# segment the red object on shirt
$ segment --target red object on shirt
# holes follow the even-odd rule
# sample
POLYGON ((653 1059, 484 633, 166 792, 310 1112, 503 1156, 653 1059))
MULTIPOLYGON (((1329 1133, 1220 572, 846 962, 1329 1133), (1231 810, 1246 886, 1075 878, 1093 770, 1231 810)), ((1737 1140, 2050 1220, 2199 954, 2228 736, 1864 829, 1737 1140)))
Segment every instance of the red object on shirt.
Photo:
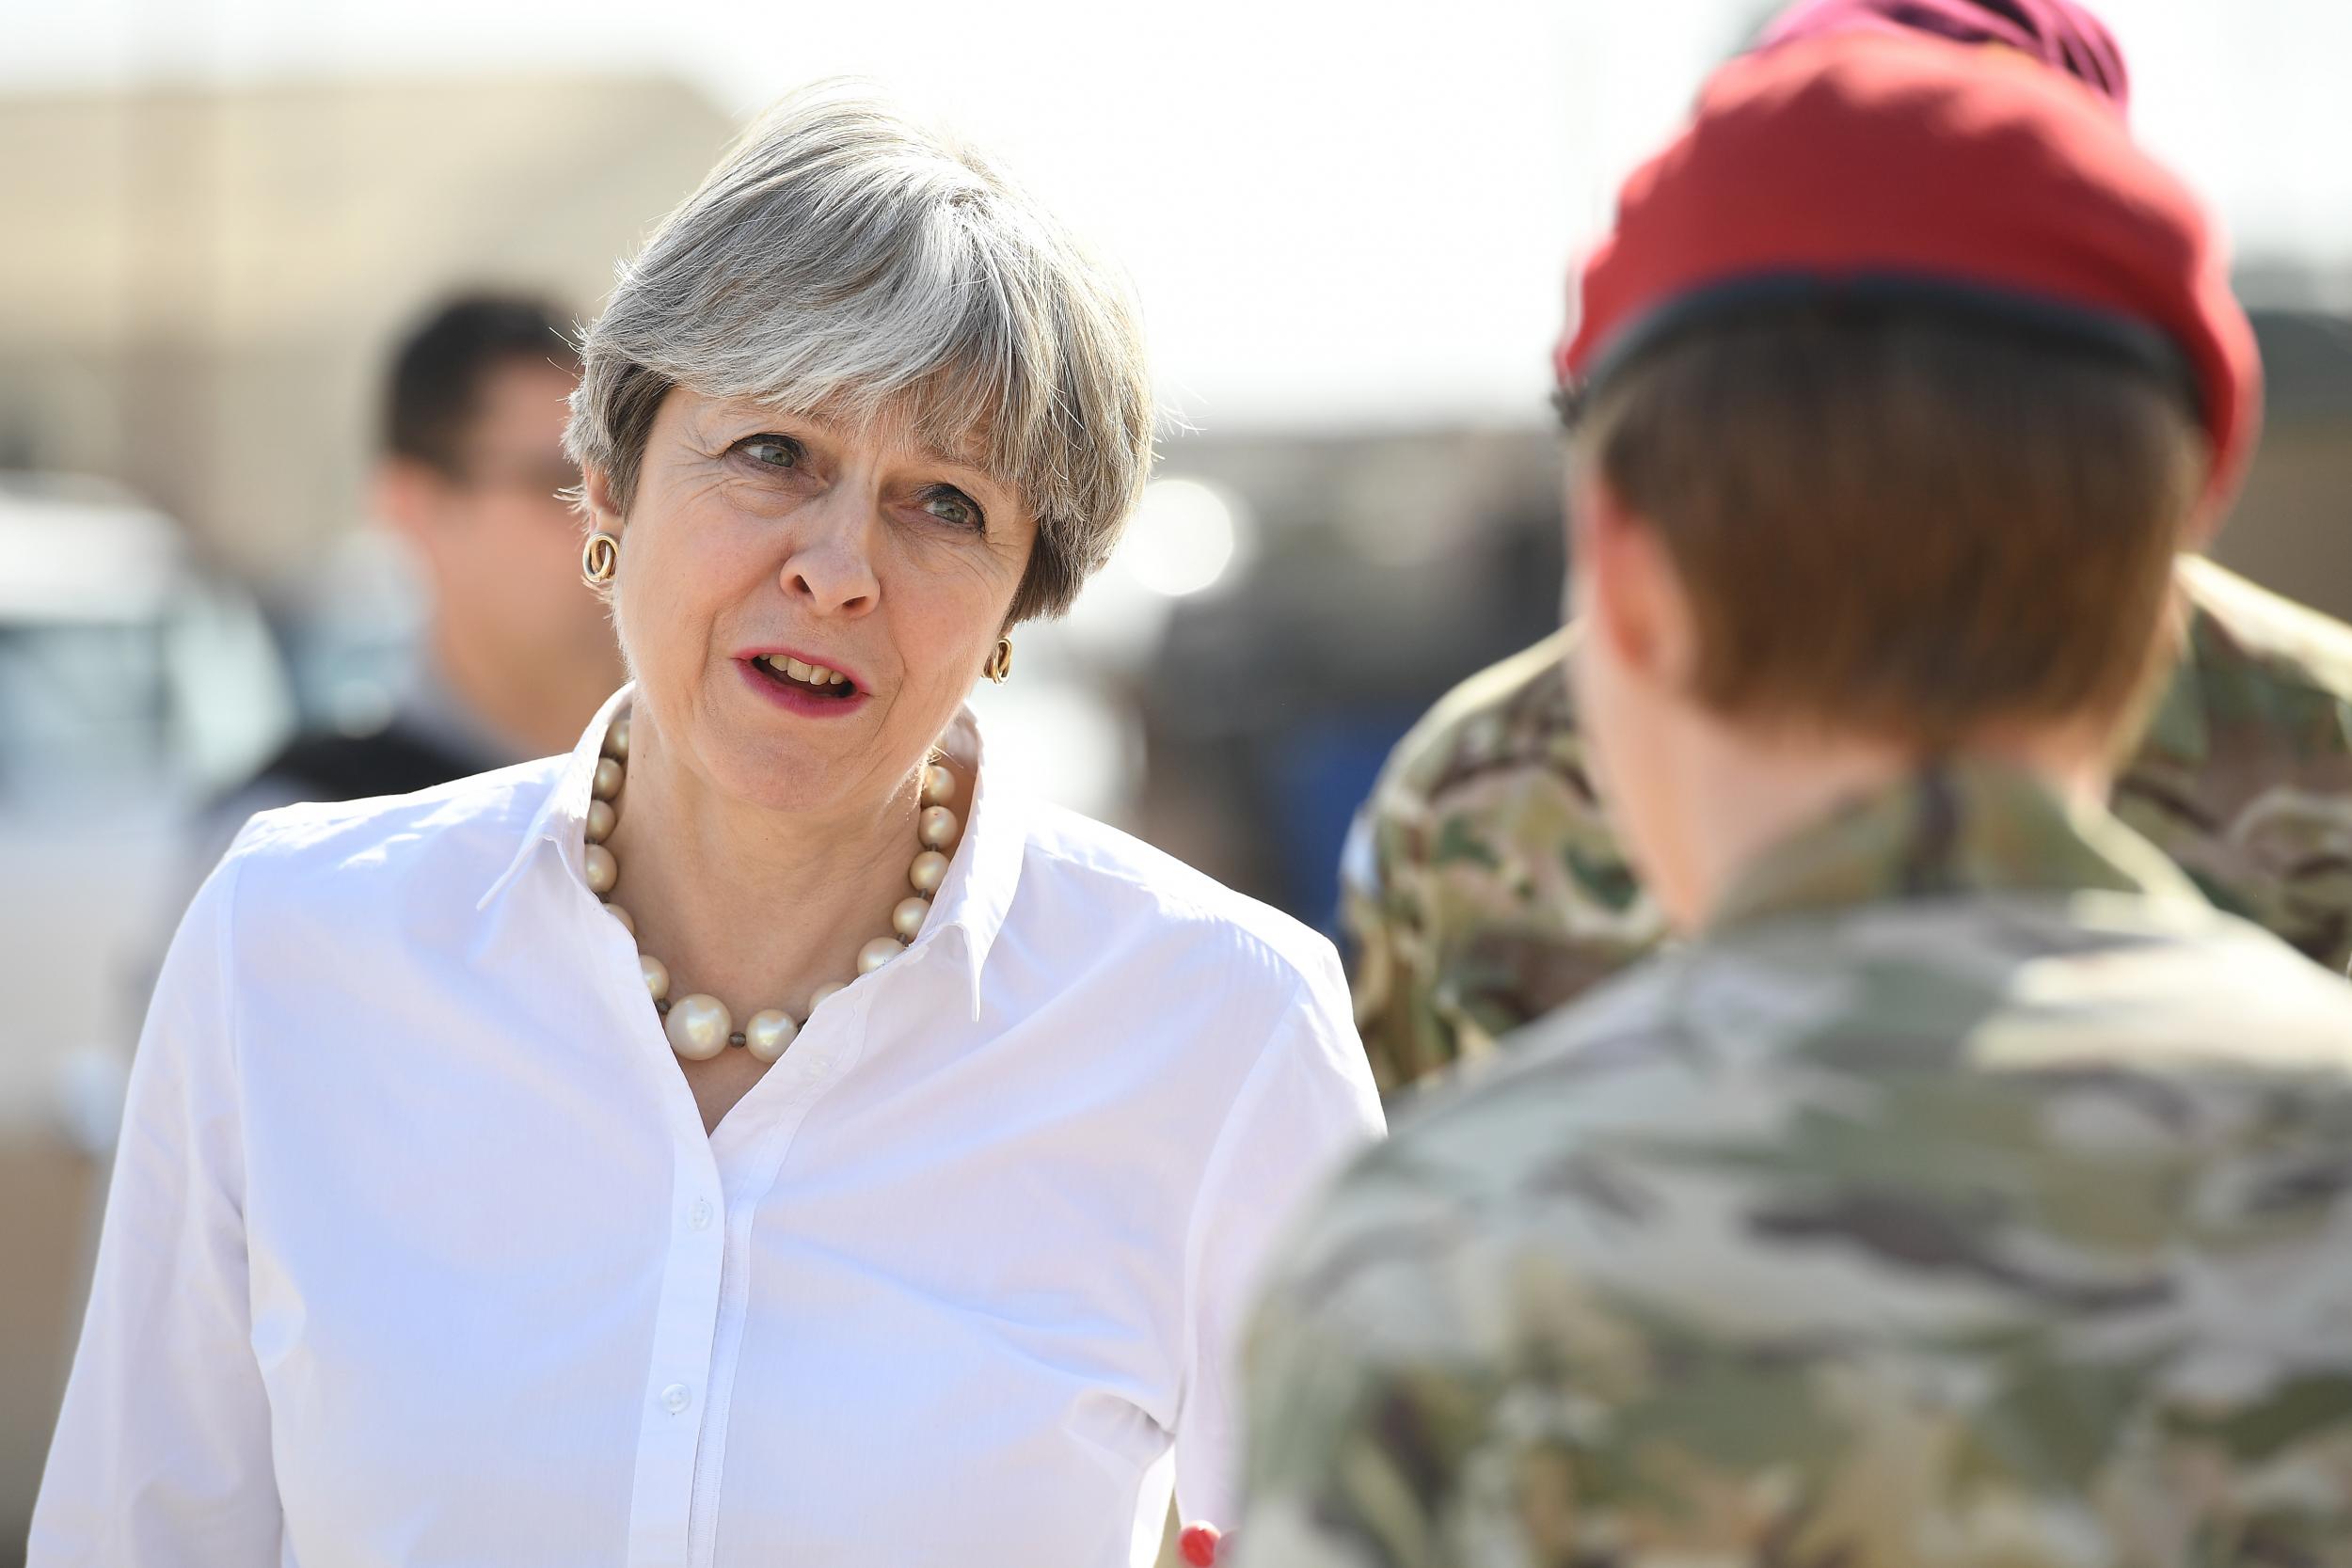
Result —
POLYGON ((2251 327, 2229 287, 2224 244, 2196 197, 2171 172, 2140 149, 2110 104, 2055 71, 1988 64, 1977 52, 1914 36, 1848 31, 1736 58, 1710 79, 1682 133, 1623 184, 1614 227, 1581 268, 1578 316, 1555 355, 1562 381, 1597 381, 1648 341, 1704 312, 1777 298, 1915 297, 2177 356, 2193 388, 2214 457, 2209 500, 2222 500, 2238 481, 2258 428, 2262 377, 2251 327))
POLYGON ((1216 1562, 1222 1536, 1216 1527, 1203 1523, 1194 1523, 1184 1528, 1179 1536, 1179 1553, 1184 1562, 1196 1568, 1209 1568, 1216 1562))

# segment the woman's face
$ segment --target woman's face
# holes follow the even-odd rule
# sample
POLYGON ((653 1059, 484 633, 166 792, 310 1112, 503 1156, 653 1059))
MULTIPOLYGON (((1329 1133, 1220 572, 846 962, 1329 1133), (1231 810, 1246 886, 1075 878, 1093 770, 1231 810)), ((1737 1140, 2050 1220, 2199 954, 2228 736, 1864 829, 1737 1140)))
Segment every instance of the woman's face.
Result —
POLYGON ((647 440, 614 584, 615 623, 663 760, 747 805, 815 813, 882 802, 904 782, 964 700, 999 634, 1029 559, 1037 525, 1017 493, 962 454, 926 451, 895 418, 857 429, 676 388, 662 403, 647 440), (819 673, 795 675, 787 659, 819 673))

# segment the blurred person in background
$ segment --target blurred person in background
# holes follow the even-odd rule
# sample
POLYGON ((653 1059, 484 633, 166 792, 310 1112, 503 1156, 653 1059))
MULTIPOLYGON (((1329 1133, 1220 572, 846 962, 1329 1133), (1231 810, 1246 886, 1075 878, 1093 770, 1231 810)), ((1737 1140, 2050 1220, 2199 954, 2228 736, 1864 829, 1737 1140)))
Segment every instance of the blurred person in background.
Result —
POLYGON ((1738 59, 1714 77, 1688 125, 1624 186, 1613 232, 1582 272, 1579 323, 1559 356, 1569 418, 1577 703, 1630 857, 1684 942, 1534 1027, 1403 1123, 1342 1179, 1283 1256, 1252 1339, 1244 1563, 2032 1568, 2352 1562, 2352 989, 2258 927, 2212 908, 2170 861, 2104 809, 2119 745, 2175 653, 2174 552, 2204 544, 2251 447, 2260 386, 2253 339, 2201 206, 2077 83, 1918 38, 1840 34, 1738 59))
POLYGON ((569 433, 591 525, 580 570, 610 600, 631 675, 561 755, 389 800, 286 808, 256 818, 203 889, 172 946, 139 1049, 90 1307, 31 1532, 33 1564, 470 1563, 1139 1563, 1152 1560, 1174 1486, 1191 1515, 1228 1514, 1238 1433, 1230 1352, 1270 1239, 1304 1188, 1381 1126, 1331 944, 1121 834, 1006 788, 963 703, 977 678, 1009 676, 1017 625, 1064 611, 1109 553, 1151 465, 1153 418, 1139 331, 1122 284, 984 160, 850 88, 803 93, 755 125, 648 241, 586 339, 569 433))
MULTIPOLYGON (((1343 910, 1358 1020, 1384 1093, 1394 1093, 1461 1059, 1486 1056, 1503 1035, 1565 1004, 1653 950, 1667 935, 1665 915, 1629 865, 1616 824, 1593 784, 1575 698, 1562 672, 1581 633, 1573 626, 1450 693, 1398 746, 1355 825, 1343 868, 1343 910)), ((2182 657, 2137 751, 2116 779, 2112 806, 2121 819, 2169 854, 2217 906, 2265 926, 2317 961, 2342 973, 2352 948, 2352 628, 2272 594, 2202 558, 2184 557, 2177 580, 2189 624, 2182 657)), ((2122 51, 2099 19, 2065 0, 1806 0, 1766 29, 1761 48, 1842 31, 1926 33, 2066 71, 2124 110, 2129 86, 2122 51)))
POLYGON ((578 482, 563 438, 578 369, 564 315, 545 300, 487 293, 460 295, 442 304, 410 331, 395 353, 384 396, 383 451, 372 484, 374 515, 405 543, 421 572, 428 606, 426 636, 414 673, 388 724, 368 734, 313 733, 295 737, 222 803, 204 869, 253 813, 297 801, 335 801, 416 790, 566 748, 624 676, 604 603, 577 579, 577 518, 565 495, 578 482))

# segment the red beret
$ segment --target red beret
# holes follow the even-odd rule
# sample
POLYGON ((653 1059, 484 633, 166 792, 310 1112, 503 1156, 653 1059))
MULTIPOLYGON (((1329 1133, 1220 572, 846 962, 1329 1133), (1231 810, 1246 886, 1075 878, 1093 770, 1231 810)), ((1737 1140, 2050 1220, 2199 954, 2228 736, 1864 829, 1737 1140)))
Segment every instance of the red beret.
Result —
POLYGON ((2079 80, 2123 109, 2128 107, 2129 83, 2122 50, 2099 18, 2073 0, 1800 0, 1765 29, 1757 47, 1768 49, 1828 34, 1858 30, 1908 31, 1940 37, 1963 45, 1996 45, 2015 50, 2079 80))
POLYGON ((1660 334, 1711 312, 1775 300, 1902 299, 1996 316, 2174 364, 2185 372, 2214 451, 2213 500, 2227 497, 2242 471, 2259 422, 2260 368, 2250 325, 2229 287, 2223 245, 2195 197, 2135 142, 2110 105, 2054 71, 1990 64, 1978 53, 1915 37, 1847 32, 1734 59, 1709 82, 1681 134, 1623 185, 1614 227, 1582 268, 1578 315, 1555 357, 1562 382, 1594 383, 1660 334))

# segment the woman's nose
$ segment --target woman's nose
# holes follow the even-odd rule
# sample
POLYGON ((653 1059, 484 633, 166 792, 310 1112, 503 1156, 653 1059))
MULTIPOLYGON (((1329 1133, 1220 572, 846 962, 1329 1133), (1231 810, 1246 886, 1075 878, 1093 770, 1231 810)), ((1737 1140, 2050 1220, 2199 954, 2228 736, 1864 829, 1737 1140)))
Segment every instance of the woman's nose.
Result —
POLYGON ((877 509, 870 499, 837 491, 802 511, 792 547, 781 569, 781 585, 787 596, 803 600, 819 612, 855 614, 871 609, 879 596, 879 584, 873 569, 871 547, 879 522, 877 509))

